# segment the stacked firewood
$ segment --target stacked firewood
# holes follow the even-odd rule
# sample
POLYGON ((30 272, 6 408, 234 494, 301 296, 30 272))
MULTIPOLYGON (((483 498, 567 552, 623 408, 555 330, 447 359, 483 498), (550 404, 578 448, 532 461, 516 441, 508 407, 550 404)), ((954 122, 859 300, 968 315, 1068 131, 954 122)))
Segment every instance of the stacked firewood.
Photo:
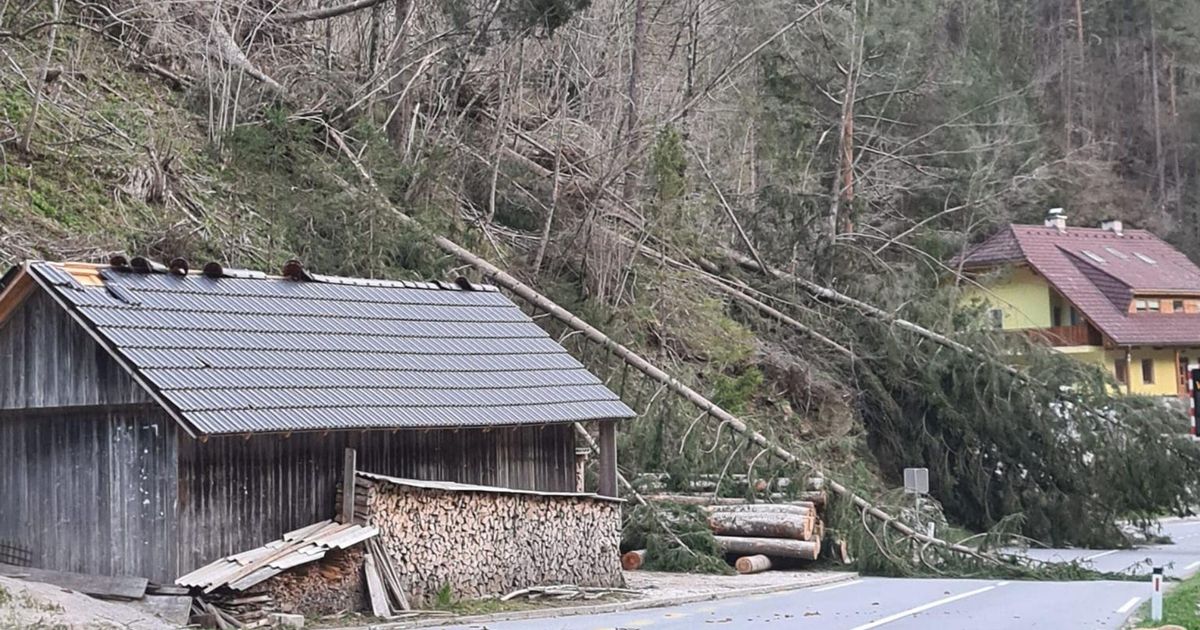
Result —
POLYGON ((432 601, 447 586, 455 598, 472 598, 509 593, 515 589, 547 584, 570 584, 589 587, 623 587, 619 563, 620 502, 586 497, 412 487, 380 480, 367 493, 369 521, 380 529, 378 542, 394 564, 412 602, 432 601))
MULTIPOLYGON (((718 546, 740 573, 755 573, 776 568, 798 566, 821 558, 825 531, 822 514, 825 505, 824 480, 818 477, 805 479, 803 489, 795 488, 795 481, 785 478, 752 480, 743 475, 734 475, 724 478, 702 475, 685 486, 693 492, 646 495, 647 500, 701 506, 707 514, 707 524, 718 546), (755 497, 751 499, 713 496, 719 487, 729 487, 755 497)), ((670 480, 664 472, 637 476, 635 484, 646 488, 666 488, 670 480)), ((646 560, 646 550, 634 550, 622 555, 622 566, 627 570, 639 569, 646 560)), ((826 541, 828 557, 844 562, 848 560, 844 542, 826 541)))
POLYGON ((284 572, 265 582, 264 586, 273 597, 280 611, 286 613, 302 613, 310 615, 332 615, 361 609, 365 600, 365 587, 362 571, 364 550, 361 544, 347 549, 335 549, 330 551, 319 561, 299 566, 284 572))

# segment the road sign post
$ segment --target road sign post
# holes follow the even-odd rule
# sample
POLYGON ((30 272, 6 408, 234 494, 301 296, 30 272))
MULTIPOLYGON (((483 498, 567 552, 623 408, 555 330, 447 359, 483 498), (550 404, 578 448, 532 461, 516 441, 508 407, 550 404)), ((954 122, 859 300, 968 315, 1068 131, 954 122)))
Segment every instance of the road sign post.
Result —
POLYGON ((916 515, 916 530, 921 532, 921 504, 922 496, 929 492, 928 468, 906 468, 904 471, 904 488, 905 492, 914 495, 916 515))
POLYGON ((1153 588, 1151 600, 1151 619, 1156 622, 1162 620, 1162 595, 1163 567, 1154 567, 1152 575, 1152 588, 1153 588))

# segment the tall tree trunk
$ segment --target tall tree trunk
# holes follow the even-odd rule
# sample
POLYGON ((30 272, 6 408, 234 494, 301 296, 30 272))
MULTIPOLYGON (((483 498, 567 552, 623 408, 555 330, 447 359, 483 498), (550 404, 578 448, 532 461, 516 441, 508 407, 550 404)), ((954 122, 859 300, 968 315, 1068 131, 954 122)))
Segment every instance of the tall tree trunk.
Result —
POLYGON ((412 5, 412 0, 396 0, 394 8, 394 27, 393 50, 388 64, 391 77, 388 90, 395 101, 393 111, 388 120, 388 135, 395 147, 405 149, 411 142, 409 131, 413 109, 404 92, 409 73, 403 71, 405 59, 405 42, 412 5))
POLYGON ((52 21, 49 27, 47 37, 47 46, 40 72, 39 81, 32 87, 37 91, 33 95, 33 102, 22 134, 20 146, 21 153, 25 154, 29 153, 38 115, 46 94, 50 65, 52 61, 57 39, 57 24, 59 20, 62 6, 62 0, 52 0, 52 21))
POLYGON ((1149 50, 1146 55, 1146 64, 1151 78, 1152 90, 1152 109, 1155 147, 1155 168, 1157 184, 1157 196, 1160 210, 1166 210, 1167 195, 1165 169, 1166 165, 1163 152, 1160 98, 1160 86, 1158 65, 1157 42, 1153 12, 1150 14, 1149 50))
MULTIPOLYGON (((832 199, 828 217, 828 241, 826 246, 827 254, 831 253, 833 245, 839 233, 853 230, 852 205, 855 197, 853 136, 854 130, 854 109, 858 79, 862 58, 864 35, 859 34, 860 24, 857 13, 857 3, 855 3, 853 26, 850 41, 850 60, 845 70, 845 83, 842 96, 836 172, 832 191, 832 199)), ((821 257, 830 262, 830 256, 821 257)))
POLYGON ((639 117, 640 86, 642 71, 642 56, 645 34, 645 0, 635 0, 631 62, 628 84, 625 139, 625 172, 622 198, 627 203, 633 203, 636 192, 637 179, 635 163, 638 150, 637 132, 640 124, 639 117))

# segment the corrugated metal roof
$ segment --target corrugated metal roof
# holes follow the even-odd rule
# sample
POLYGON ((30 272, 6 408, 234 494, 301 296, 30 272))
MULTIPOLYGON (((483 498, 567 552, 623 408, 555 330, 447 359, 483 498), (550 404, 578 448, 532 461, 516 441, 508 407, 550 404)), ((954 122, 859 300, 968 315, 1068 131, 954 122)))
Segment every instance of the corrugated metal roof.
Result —
POLYGON ((548 497, 558 497, 592 499, 617 502, 623 502, 623 499, 588 493, 548 492, 492 486, 485 486, 453 482, 421 480, 395 477, 373 473, 357 471, 357 475, 364 478, 407 487, 455 492, 478 492, 498 494, 515 494, 548 497))
POLYGON ((100 285, 75 282, 68 267, 40 261, 29 263, 29 270, 63 301, 198 434, 341 429, 486 427, 629 418, 634 413, 495 287, 367 280, 308 275, 313 281, 298 281, 239 272, 218 278, 99 269, 100 285))
POLYGON ((320 559, 331 549, 343 549, 362 542, 378 534, 377 527, 354 524, 342 524, 327 520, 286 533, 282 539, 270 542, 263 546, 220 559, 178 578, 175 583, 180 586, 202 588, 208 593, 222 587, 228 587, 234 590, 245 590, 287 569, 320 559))

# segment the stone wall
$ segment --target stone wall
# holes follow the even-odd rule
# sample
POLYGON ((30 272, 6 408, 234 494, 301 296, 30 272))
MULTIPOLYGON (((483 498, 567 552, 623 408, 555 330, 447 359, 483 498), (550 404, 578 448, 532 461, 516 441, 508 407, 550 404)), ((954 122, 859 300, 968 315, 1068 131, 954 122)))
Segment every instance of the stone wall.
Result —
POLYGON ((501 595, 523 587, 548 584, 612 587, 623 586, 619 554, 621 502, 586 494, 541 493, 456 484, 394 479, 370 474, 370 483, 364 489, 360 472, 360 490, 366 489, 366 509, 370 523, 380 528, 379 539, 392 556, 415 603, 432 600, 447 584, 455 598, 476 598, 491 595, 501 595))

